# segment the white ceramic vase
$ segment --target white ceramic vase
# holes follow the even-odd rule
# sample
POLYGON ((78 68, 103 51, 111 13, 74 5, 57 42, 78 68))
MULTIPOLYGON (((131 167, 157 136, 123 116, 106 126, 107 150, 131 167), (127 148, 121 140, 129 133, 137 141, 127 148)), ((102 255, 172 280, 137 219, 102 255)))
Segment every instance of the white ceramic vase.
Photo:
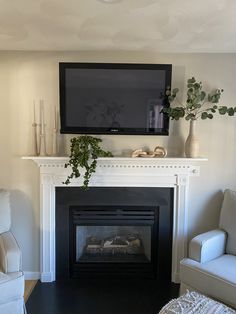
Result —
POLYGON ((185 153, 186 157, 191 158, 195 158, 199 157, 199 141, 195 134, 196 132, 195 127, 196 129, 196 120, 190 120, 190 125, 189 134, 186 141, 185 146, 185 153))

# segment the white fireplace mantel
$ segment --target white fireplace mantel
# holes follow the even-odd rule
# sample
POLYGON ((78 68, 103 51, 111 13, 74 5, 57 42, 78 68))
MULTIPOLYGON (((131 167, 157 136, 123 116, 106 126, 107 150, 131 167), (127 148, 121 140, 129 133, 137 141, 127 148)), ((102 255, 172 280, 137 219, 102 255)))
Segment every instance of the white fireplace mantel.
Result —
MULTIPOLYGON (((189 176, 200 176, 200 162, 208 160, 204 158, 136 158, 114 157, 110 158, 99 158, 96 171, 91 178, 90 182, 90 186, 117 187, 170 187, 174 189, 173 220, 172 268, 172 281, 179 282, 179 261, 186 256, 187 248, 187 232, 188 228, 187 224, 188 202, 189 176)), ((40 262, 41 282, 51 282, 55 280, 55 198, 55 187, 61 186, 65 186, 62 182, 66 179, 71 169, 63 167, 68 160, 68 157, 32 157, 23 157, 23 159, 33 160, 40 167, 40 262)), ((82 179, 80 178, 72 181, 68 187, 82 185, 82 179)))

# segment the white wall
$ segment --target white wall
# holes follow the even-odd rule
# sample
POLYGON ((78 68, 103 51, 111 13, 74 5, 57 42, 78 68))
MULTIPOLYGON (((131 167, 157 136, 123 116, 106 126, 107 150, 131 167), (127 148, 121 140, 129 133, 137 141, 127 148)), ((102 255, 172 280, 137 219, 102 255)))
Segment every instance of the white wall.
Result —
MULTIPOLYGON (((29 52, 1 52, 0 57, 0 119, 0 143, 1 147, 0 160, 1 169, 0 174, 0 187, 10 189, 13 212, 12 229, 23 251, 23 268, 27 271, 39 271, 39 176, 37 166, 31 161, 21 160, 21 156, 32 154, 32 133, 33 99, 38 104, 42 97, 45 102, 48 144, 48 150, 50 153, 53 106, 58 104, 59 100, 58 91, 58 61, 65 61, 161 63, 171 63, 173 67, 173 75, 172 86, 183 89, 187 78, 193 76, 202 81, 206 88, 225 88, 221 104, 236 105, 235 94, 236 54, 173 54, 157 55, 145 53, 121 52, 83 52, 79 53, 29 52)), ((201 177, 192 178, 190 183, 189 230, 189 236, 216 226, 222 197, 222 190, 228 187, 236 190, 236 169, 235 165, 236 149, 236 117, 231 118, 224 116, 220 116, 208 121, 198 121, 197 130, 201 145, 201 156, 207 157, 209 161, 201 164, 201 177)), ((171 122, 170 137, 152 136, 102 136, 104 148, 110 150, 115 154, 126 153, 136 148, 145 147, 152 149, 157 145, 162 145, 168 149, 169 155, 181 156, 183 152, 183 144, 188 132, 188 123, 184 121, 171 122)), ((61 143, 68 143, 68 136, 61 136, 61 143)), ((63 154, 63 144, 61 151, 63 154)))

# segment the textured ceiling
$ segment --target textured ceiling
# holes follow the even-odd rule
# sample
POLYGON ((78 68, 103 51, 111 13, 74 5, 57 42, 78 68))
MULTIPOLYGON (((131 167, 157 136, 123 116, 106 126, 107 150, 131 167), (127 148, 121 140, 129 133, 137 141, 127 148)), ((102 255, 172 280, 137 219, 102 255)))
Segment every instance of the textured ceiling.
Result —
POLYGON ((97 0, 0 0, 0 50, 61 50, 66 51, 95 50, 119 51, 117 50, 167 52, 236 52, 236 17, 236 1, 230 0, 201 0, 197 1, 187 0, 124 0, 113 3, 103 3, 97 0))

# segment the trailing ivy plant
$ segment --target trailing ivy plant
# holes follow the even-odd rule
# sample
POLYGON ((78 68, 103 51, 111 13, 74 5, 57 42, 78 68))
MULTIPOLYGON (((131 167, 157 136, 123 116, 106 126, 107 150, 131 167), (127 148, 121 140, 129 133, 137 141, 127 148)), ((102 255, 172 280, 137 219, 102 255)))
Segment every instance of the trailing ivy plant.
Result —
POLYGON ((68 163, 65 164, 65 168, 71 166, 72 172, 63 183, 67 185, 71 182, 71 179, 80 177, 81 175, 80 168, 84 168, 85 172, 82 179, 84 179, 82 188, 86 190, 88 187, 89 181, 91 177, 92 173, 96 172, 97 160, 98 157, 112 157, 112 152, 102 150, 99 145, 102 141, 101 139, 90 136, 81 136, 79 137, 75 137, 71 139, 70 154, 68 163))
POLYGON ((219 106, 218 104, 221 96, 223 92, 223 89, 216 89, 207 94, 206 92, 202 90, 202 82, 197 82, 194 77, 187 80, 187 97, 186 102, 182 104, 177 98, 178 88, 175 88, 171 91, 169 88, 166 92, 168 99, 170 104, 178 103, 178 105, 173 107, 171 106, 162 109, 162 113, 167 113, 169 117, 173 120, 178 120, 181 118, 185 117, 186 120, 195 120, 199 118, 204 119, 212 119, 214 114, 218 113, 222 115, 228 114, 229 116, 233 116, 236 111, 236 107, 219 106))

